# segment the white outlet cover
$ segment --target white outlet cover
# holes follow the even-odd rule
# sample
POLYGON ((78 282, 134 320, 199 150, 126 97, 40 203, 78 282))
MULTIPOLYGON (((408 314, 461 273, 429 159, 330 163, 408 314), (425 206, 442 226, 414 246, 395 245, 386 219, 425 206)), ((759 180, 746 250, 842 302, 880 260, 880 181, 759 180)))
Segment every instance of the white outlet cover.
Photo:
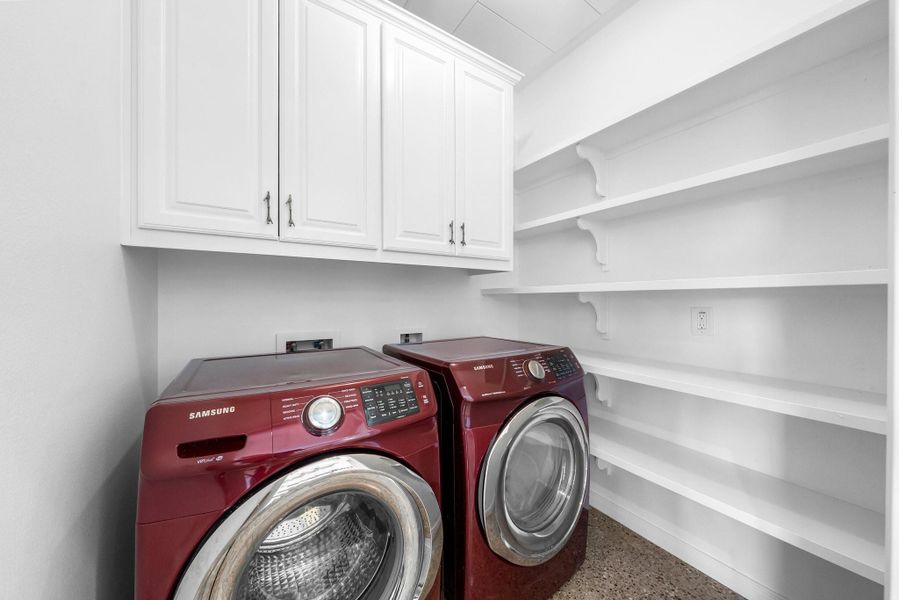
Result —
POLYGON ((711 307, 691 307, 691 333, 695 336, 710 336, 714 335, 714 319, 713 312, 711 307), (705 326, 702 325, 703 315, 705 316, 705 326))

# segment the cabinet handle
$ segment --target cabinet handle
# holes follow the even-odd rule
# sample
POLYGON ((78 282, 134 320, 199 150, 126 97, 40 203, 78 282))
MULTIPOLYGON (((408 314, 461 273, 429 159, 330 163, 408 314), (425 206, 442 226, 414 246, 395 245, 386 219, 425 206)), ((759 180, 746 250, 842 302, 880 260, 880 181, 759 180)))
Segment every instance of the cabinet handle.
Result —
POLYGON ((451 220, 449 224, 450 235, 449 242, 450 245, 455 245, 454 234, 454 220, 451 220))
POLYGON ((466 245, 465 236, 465 223, 463 222, 460 227, 462 235, 461 242, 460 241, 461 246, 465 246, 466 245))
POLYGON ((266 195, 263 200, 266 204, 267 209, 266 224, 273 224, 273 220, 271 218, 271 201, 270 192, 267 191, 266 195))
POLYGON ((286 206, 287 204, 289 217, 288 222, 288 227, 296 227, 292 217, 292 195, 289 195, 287 201, 285 202, 286 206))

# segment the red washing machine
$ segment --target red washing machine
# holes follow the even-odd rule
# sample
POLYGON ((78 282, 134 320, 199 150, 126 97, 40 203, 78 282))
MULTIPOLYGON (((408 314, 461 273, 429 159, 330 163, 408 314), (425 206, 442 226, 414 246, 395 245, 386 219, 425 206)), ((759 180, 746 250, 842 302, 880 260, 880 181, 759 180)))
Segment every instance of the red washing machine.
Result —
POLYGON ((332 350, 191 361, 146 414, 141 458, 136 557, 136 600, 229 600, 310 599, 329 600, 439 598, 443 527, 440 519, 437 406, 429 378, 423 370, 363 347, 332 350))
POLYGON ((463 600, 541 600, 550 597, 575 572, 585 557, 587 531, 588 447, 587 410, 582 368, 569 348, 482 337, 385 346, 383 352, 428 369, 437 395, 440 412, 444 523, 447 537, 444 555, 444 598, 463 600))

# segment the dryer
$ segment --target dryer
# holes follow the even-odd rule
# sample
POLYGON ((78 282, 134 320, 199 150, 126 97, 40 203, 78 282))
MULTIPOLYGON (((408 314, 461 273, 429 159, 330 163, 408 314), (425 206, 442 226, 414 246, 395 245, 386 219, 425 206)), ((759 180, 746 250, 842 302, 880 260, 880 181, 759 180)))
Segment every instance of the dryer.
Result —
POLYGON ((439 575, 443 532, 438 501, 440 492, 437 408, 429 378, 424 371, 366 348, 192 360, 147 412, 141 456, 136 552, 136 599, 141 600, 255 600, 283 598, 330 600, 439 598, 439 575))
POLYGON ((586 400, 582 368, 569 348, 483 337, 384 346, 384 352, 427 369, 437 394, 440 412, 444 522, 447 536, 444 564, 445 598, 464 600, 542 600, 552 595, 580 567, 586 552, 589 455, 586 400))

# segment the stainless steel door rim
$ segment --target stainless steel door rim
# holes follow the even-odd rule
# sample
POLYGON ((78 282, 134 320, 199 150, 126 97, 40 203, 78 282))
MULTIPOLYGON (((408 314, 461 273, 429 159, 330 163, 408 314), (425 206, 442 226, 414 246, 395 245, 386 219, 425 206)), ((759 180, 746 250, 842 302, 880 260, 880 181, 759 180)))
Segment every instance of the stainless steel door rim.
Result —
POLYGON ((537 399, 515 413, 495 437, 483 461, 479 481, 479 505, 481 522, 489 546, 496 554, 517 565, 532 566, 544 563, 556 555, 569 540, 578 522, 587 487, 589 450, 586 426, 576 407, 564 398, 553 396, 537 399), (510 471, 510 465, 527 465, 538 476, 539 464, 527 464, 533 449, 546 454, 550 461, 543 461, 545 466, 551 462, 552 481, 530 481, 536 487, 543 485, 541 496, 527 499, 536 506, 510 506, 515 499, 507 496, 510 488, 521 489, 529 482, 515 484, 516 473, 510 471), (554 434, 560 442, 557 446, 548 442, 554 434), (542 440, 547 442, 541 450, 542 440))
POLYGON ((231 600, 245 570, 262 542, 288 517, 306 504, 335 493, 357 493, 373 499, 389 513, 396 526, 397 561, 380 597, 391 600, 417 600, 429 592, 439 571, 442 554, 443 533, 438 500, 427 482, 400 463, 381 456, 365 454, 347 454, 317 460, 284 475, 251 495, 220 523, 193 558, 176 589, 174 600, 231 600))

